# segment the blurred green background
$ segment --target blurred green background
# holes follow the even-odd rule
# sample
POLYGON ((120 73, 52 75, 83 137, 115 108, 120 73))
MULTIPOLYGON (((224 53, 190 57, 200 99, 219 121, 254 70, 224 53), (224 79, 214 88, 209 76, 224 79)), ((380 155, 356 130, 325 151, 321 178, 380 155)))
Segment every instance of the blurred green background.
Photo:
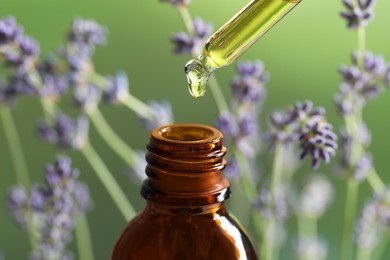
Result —
MULTIPOLYGON (((41 44, 42 53, 54 50, 63 40, 64 34, 74 17, 94 19, 109 29, 108 45, 97 50, 94 59, 96 70, 103 75, 123 70, 128 73, 131 92, 142 101, 168 99, 172 104, 176 122, 194 122, 214 125, 217 114, 217 110, 210 94, 195 101, 188 93, 183 67, 189 57, 172 55, 172 46, 168 40, 171 35, 184 29, 178 12, 168 4, 163 4, 156 0, 142 1, 110 0, 55 0, 3 0, 0 4, 0 17, 14 15, 27 33, 37 39, 41 44)), ((341 0, 329 1, 306 1, 302 3, 238 60, 262 59, 272 78, 267 85, 268 94, 264 107, 261 127, 266 128, 268 115, 272 110, 285 107, 293 102, 311 99, 315 105, 326 107, 328 118, 336 127, 341 123, 332 100, 340 81, 337 71, 339 64, 349 64, 351 51, 356 47, 357 32, 347 30, 345 23, 339 16, 342 7, 341 0)), ((96 259, 108 259, 116 238, 125 224, 124 220, 88 164, 79 153, 72 151, 73 165, 81 170, 81 179, 88 182, 95 205, 93 211, 88 214, 96 259)), ((54 161, 57 150, 53 147, 36 140, 34 127, 37 119, 42 117, 42 111, 38 103, 33 98, 23 98, 13 110, 31 176, 34 181, 42 181, 44 164, 54 161)), ((373 136, 371 148, 377 170, 385 182, 389 183, 388 166, 390 122, 385 115, 386 108, 390 101, 390 93, 385 93, 366 107, 364 115, 373 136)), ((343 210, 345 182, 332 173, 332 166, 320 167, 320 172, 328 175, 336 188, 335 201, 325 216, 319 223, 319 230, 328 241, 330 250, 328 259, 337 259, 343 210)), ((102 111, 112 126, 125 141, 134 148, 143 149, 148 141, 148 132, 141 127, 133 113, 123 107, 103 106, 102 111)), ((247 0, 193 0, 189 10, 194 17, 199 16, 213 23, 215 29, 224 24, 229 18, 246 4, 247 0)), ((27 237, 10 218, 3 205, 0 209, 0 251, 4 252, 6 259, 25 259, 28 248, 27 237)), ((123 162, 113 154, 92 128, 90 134, 92 143, 97 149, 136 208, 141 211, 144 203, 139 194, 139 187, 130 182, 123 162)), ((375 53, 381 53, 390 61, 389 1, 379 0, 376 6, 376 18, 367 30, 367 47, 375 53)), ((5 206, 5 196, 8 188, 16 182, 2 126, 0 129, 0 203, 5 206)), ((233 65, 214 72, 226 96, 230 96, 229 82, 236 72, 233 65)), ((360 207, 372 192, 364 183, 359 198, 360 207)), ((288 245, 282 255, 282 259, 291 259, 292 246, 288 245)), ((311 173, 306 161, 297 179, 311 173)), ((294 233, 294 218, 289 223, 294 233)), ((289 238, 295 237, 293 232, 289 238)))

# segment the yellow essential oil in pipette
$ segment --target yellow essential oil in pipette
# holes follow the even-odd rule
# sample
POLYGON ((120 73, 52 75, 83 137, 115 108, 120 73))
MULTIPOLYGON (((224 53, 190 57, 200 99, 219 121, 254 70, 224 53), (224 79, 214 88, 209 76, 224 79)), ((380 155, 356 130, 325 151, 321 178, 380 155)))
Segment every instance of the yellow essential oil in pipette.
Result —
POLYGON ((185 66, 185 71, 188 81, 189 90, 192 96, 196 98, 205 95, 207 82, 210 75, 214 70, 220 67, 229 65, 233 62, 258 39, 263 35, 302 0, 253 0, 215 33, 209 38, 202 53, 199 57, 188 62, 185 66))

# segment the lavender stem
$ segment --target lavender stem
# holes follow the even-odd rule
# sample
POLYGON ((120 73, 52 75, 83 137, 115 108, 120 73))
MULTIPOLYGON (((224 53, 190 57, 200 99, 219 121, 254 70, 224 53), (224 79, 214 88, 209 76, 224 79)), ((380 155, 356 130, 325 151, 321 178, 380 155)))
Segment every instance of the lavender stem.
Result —
POLYGON ((367 180, 370 185, 375 192, 381 192, 385 190, 386 188, 386 186, 380 178, 378 174, 374 168, 372 168, 370 172, 367 175, 367 180))
MULTIPOLYGON (((26 160, 24 155, 19 137, 17 132, 17 128, 13 119, 13 117, 9 107, 2 107, 0 110, 0 115, 3 122, 4 131, 9 145, 9 149, 11 154, 11 158, 14 166, 16 178, 19 185, 23 187, 27 190, 31 187, 29 174, 27 165, 26 160)), ((30 216, 30 211, 26 209, 25 215, 26 223, 26 227, 29 241, 31 249, 34 250, 36 246, 36 242, 34 238, 33 229, 30 216)))
POLYGON ((352 250, 352 233, 354 222, 357 204, 358 195, 359 187, 359 183, 355 179, 351 178, 347 182, 346 205, 345 206, 344 219, 342 236, 340 254, 340 259, 347 260, 351 260, 352 250))
POLYGON ((88 142, 81 150, 82 153, 88 161, 101 181, 119 209, 126 221, 127 221, 134 217, 136 213, 133 207, 126 197, 121 188, 112 175, 97 153, 88 142))
POLYGON ((178 8, 181 18, 186 28, 187 32, 191 35, 195 34, 194 33, 194 28, 191 16, 187 7, 180 7, 182 8, 178 8))
POLYGON ((91 238, 90 233, 90 231, 87 218, 86 218, 85 214, 82 214, 78 217, 75 229, 75 233, 77 244, 78 254, 78 258, 80 259, 87 260, 91 260, 95 259, 94 256, 91 238))
POLYGON ((113 130, 108 123, 98 108, 92 112, 88 114, 90 118, 92 123, 94 124, 96 129, 102 138, 119 157, 120 157, 132 168, 135 164, 136 159, 135 157, 135 153, 132 148, 125 143, 113 130))
POLYGON ((127 99, 123 102, 123 106, 124 105, 135 112, 142 117, 143 117, 153 122, 157 120, 156 119, 155 116, 151 110, 145 103, 138 99, 134 96, 130 94, 127 99))
POLYGON ((17 180, 17 182, 21 185, 27 190, 30 186, 30 181, 27 164, 26 163, 26 159, 24 155, 20 140, 18 135, 17 128, 13 119, 12 113, 8 107, 0 108, 0 112, 3 123, 4 131, 9 144, 9 149, 11 154, 11 158, 15 169, 15 173, 17 180))

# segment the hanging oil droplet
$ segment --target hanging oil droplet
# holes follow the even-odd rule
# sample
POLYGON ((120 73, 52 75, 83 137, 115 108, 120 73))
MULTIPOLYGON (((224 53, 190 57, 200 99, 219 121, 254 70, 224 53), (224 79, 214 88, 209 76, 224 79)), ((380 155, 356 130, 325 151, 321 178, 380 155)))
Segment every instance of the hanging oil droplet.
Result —
POLYGON ((233 62, 255 42, 268 31, 282 18, 302 0, 253 0, 209 38, 205 45, 203 52, 197 59, 189 61, 186 65, 185 70, 188 82, 190 93, 196 98, 204 95, 206 90, 207 81, 212 71, 218 68, 229 65, 233 62))
POLYGON ((196 98, 200 97, 204 95, 206 91, 206 87, 208 79, 211 73, 199 60, 195 59, 193 59, 188 62, 185 66, 185 73, 187 77, 189 90, 192 96, 196 98))

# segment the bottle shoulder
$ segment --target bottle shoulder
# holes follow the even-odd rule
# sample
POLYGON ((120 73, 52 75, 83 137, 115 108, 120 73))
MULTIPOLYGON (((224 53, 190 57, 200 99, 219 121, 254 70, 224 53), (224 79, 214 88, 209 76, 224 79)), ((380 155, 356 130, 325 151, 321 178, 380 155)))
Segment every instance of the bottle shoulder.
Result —
POLYGON ((246 234, 239 224, 235 221, 225 212, 219 212, 204 214, 187 214, 183 211, 181 215, 171 215, 148 211, 144 210, 128 224, 117 242, 113 252, 112 259, 157 259, 161 260, 176 259, 184 260, 189 259, 233 259, 257 259, 256 254, 250 241, 246 234))

